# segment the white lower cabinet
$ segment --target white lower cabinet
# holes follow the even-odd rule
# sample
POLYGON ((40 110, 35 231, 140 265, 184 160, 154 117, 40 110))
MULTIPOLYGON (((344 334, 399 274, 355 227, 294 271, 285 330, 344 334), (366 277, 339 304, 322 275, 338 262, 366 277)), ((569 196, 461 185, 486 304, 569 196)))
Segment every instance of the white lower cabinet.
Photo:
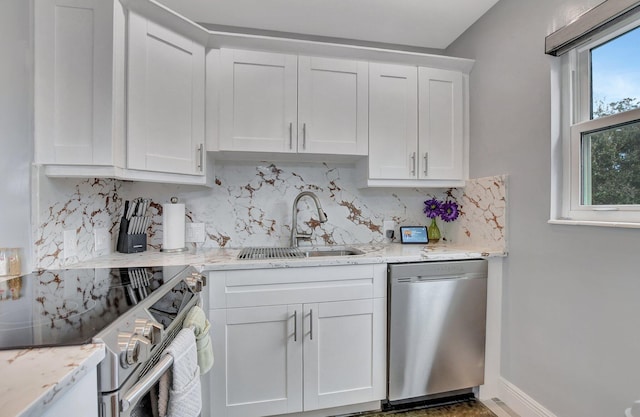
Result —
POLYGON ((75 382, 71 388, 46 408, 41 417, 60 417, 72 415, 87 417, 98 417, 98 401, 97 368, 94 368, 75 382))
POLYGON ((212 310, 211 315, 215 361, 213 375, 213 391, 212 396, 213 416, 232 416, 243 417, 289 413, 302 410, 302 313, 301 306, 275 306, 212 310), (298 328, 298 341, 294 340, 294 328, 298 328), (297 327, 294 318, 297 311, 300 319, 297 327))
POLYGON ((309 328, 304 330, 304 393, 303 410, 308 411, 370 401, 382 398, 376 396, 378 389, 374 375, 378 366, 385 366, 385 355, 377 347, 384 344, 385 325, 378 320, 385 315, 385 302, 383 298, 323 303, 303 305, 304 323, 309 328))
POLYGON ((252 417, 304 412, 376 401, 385 398, 386 362, 386 265, 358 265, 312 268, 293 268, 268 270, 211 272, 212 291, 210 315, 215 361, 211 376, 211 415, 218 417, 252 417))

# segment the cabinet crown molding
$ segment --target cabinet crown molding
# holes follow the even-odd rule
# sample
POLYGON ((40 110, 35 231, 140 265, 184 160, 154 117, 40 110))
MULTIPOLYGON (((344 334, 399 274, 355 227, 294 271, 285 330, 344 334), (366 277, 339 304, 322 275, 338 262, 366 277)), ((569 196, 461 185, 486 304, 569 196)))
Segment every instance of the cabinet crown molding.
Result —
POLYGON ((144 16, 195 40, 209 48, 214 49, 226 48, 256 50, 282 53, 352 59, 376 62, 393 63, 459 71, 465 74, 469 74, 476 60, 440 55, 351 44, 332 42, 328 42, 305 39, 298 39, 283 33, 282 36, 272 36, 215 30, 211 30, 179 14, 154 0, 119 0, 126 8, 136 11, 144 16))

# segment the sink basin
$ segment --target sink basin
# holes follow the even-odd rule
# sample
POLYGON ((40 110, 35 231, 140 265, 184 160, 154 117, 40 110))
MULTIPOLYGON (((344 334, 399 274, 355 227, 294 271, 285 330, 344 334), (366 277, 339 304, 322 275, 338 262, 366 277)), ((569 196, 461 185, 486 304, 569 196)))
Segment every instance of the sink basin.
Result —
POLYGON ((242 249, 237 258, 243 260, 268 259, 294 259, 318 257, 337 257, 352 256, 364 254, 364 252, 354 248, 339 246, 332 247, 329 246, 325 247, 298 248, 290 247, 252 247, 242 249))

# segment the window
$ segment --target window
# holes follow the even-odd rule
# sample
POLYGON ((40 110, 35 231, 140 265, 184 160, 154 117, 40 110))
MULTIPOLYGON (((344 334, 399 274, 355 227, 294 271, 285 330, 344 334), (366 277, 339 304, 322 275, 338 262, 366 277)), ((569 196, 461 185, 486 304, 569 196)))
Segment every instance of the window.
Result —
POLYGON ((640 18, 636 15, 633 21, 627 19, 592 37, 585 43, 574 47, 560 58, 559 76, 562 93, 560 100, 562 115, 558 146, 554 146, 554 152, 560 152, 562 157, 555 160, 562 166, 551 173, 560 191, 554 196, 559 200, 552 207, 552 221, 586 223, 592 224, 640 227, 640 18))

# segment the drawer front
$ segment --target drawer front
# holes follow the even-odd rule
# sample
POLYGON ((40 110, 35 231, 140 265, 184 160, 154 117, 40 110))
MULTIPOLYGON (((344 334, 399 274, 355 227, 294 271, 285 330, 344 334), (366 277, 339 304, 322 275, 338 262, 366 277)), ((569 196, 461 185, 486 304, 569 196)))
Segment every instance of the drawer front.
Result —
POLYGON ((374 264, 372 265, 342 265, 338 266, 264 269, 224 271, 210 271, 210 309, 272 305, 365 299, 384 297, 386 293, 386 264, 374 264))

